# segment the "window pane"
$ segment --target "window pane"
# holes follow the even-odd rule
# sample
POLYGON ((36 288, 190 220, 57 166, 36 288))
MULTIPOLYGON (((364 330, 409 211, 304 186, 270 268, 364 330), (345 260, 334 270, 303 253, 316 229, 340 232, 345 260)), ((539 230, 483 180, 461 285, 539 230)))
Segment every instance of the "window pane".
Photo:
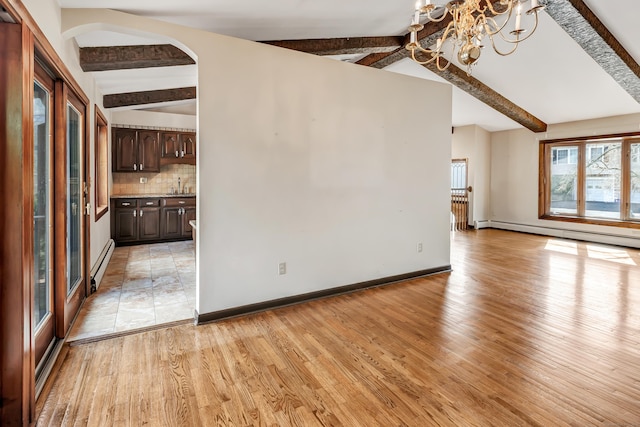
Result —
POLYGON ((553 147, 552 152, 551 181, 551 202, 550 211, 554 214, 577 214, 577 157, 578 147, 553 147), (575 162, 569 162, 569 152, 575 157, 575 162))
POLYGON ((67 201, 67 249, 68 259, 67 282, 67 291, 69 294, 82 279, 81 262, 81 224, 83 212, 82 199, 81 166, 81 116, 79 112, 69 104, 67 110, 68 117, 67 122, 67 190, 68 194, 67 201))
POLYGON ((621 143, 606 142, 608 143, 590 143, 586 145, 587 157, 585 184, 585 217, 620 219, 621 169, 621 143))
POLYGON ((35 81, 34 86, 33 123, 34 163, 34 255, 34 304, 33 308, 34 322, 37 330, 45 316, 50 310, 50 276, 49 272, 50 246, 49 234, 50 230, 50 195, 49 166, 50 162, 49 125, 49 93, 35 81))
POLYGON ((631 176, 630 213, 630 217, 636 219, 640 219, 640 143, 631 144, 631 157, 630 172, 631 176))

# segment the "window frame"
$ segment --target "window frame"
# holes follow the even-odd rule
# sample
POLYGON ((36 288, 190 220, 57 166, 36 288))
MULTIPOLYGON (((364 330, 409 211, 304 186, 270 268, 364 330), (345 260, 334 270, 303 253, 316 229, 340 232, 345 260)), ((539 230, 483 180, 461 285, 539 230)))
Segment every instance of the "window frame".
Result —
POLYGON ((97 105, 95 105, 95 122, 94 161, 94 199, 95 207, 94 222, 96 222, 109 211, 109 129, 108 122, 103 114, 97 105), (106 132, 106 136, 103 142, 101 139, 102 132, 106 132), (105 203, 101 205, 100 201, 104 199, 105 203), (106 194, 103 193, 106 187, 106 194), (103 154, 106 158, 102 159, 103 154), (101 146, 104 143, 106 147, 101 146))
POLYGON ((640 229, 640 218, 632 218, 631 213, 631 145, 640 143, 640 132, 627 133, 546 140, 540 140, 539 149, 539 209, 538 219, 620 227, 640 229), (586 216, 586 185, 588 156, 587 151, 588 144, 601 143, 603 147, 613 140, 622 143, 621 162, 620 209, 620 219, 592 217, 586 216), (565 146, 578 146, 577 177, 577 214, 551 213, 551 171, 553 163, 552 156, 552 149, 565 146))

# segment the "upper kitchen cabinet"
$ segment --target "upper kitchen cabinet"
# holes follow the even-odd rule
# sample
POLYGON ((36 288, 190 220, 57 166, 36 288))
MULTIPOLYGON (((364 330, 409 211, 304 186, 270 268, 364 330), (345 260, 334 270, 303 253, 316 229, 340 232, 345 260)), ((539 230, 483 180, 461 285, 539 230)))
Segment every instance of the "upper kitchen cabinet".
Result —
POLYGON ((129 129, 117 128, 112 128, 113 142, 113 172, 159 172, 160 168, 159 143, 159 133, 156 131, 129 129))
POLYGON ((195 152, 196 148, 196 134, 192 132, 172 132, 166 131, 161 133, 161 164, 190 164, 195 165, 196 161, 196 156, 195 152))

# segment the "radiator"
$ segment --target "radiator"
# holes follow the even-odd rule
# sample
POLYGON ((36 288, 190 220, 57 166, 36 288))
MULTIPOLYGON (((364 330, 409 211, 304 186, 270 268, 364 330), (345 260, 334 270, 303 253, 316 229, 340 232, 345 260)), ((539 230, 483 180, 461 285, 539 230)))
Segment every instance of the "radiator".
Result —
POLYGON ((115 243, 113 239, 110 239, 105 246, 100 255, 97 261, 91 270, 91 293, 95 292, 99 286, 108 265, 110 259, 115 248, 115 243))

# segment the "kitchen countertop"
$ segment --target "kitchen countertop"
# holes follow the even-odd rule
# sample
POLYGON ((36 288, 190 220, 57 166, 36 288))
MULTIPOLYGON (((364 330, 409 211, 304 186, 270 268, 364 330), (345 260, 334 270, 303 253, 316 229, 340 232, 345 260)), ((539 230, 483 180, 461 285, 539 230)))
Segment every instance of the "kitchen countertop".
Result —
POLYGON ((166 193, 162 194, 130 194, 126 195, 120 194, 114 194, 110 197, 114 199, 133 198, 181 198, 196 197, 196 193, 176 194, 171 194, 166 193))

